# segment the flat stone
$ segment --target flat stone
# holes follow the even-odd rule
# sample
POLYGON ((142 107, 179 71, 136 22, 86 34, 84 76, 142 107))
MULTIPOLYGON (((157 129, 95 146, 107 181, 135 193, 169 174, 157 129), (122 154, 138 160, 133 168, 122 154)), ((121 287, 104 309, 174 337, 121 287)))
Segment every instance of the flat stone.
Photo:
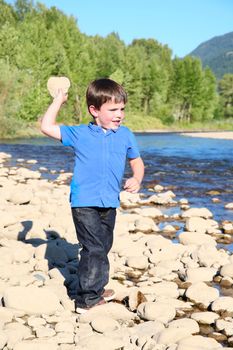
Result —
POLYGON ((89 323, 96 318, 97 314, 99 316, 106 316, 111 318, 115 320, 122 320, 126 321, 128 320, 132 320, 135 318, 135 314, 127 310, 123 305, 109 302, 109 303, 94 307, 86 313, 82 314, 79 318, 80 322, 87 323, 89 323))
POLYGON ((92 320, 91 325, 94 330, 100 333, 103 333, 116 330, 120 328, 120 327, 119 323, 115 320, 109 317, 103 316, 98 316, 92 320))
POLYGON ((37 338, 52 337, 57 334, 55 333, 57 332, 53 331, 55 330, 49 327, 41 326, 36 328, 36 334, 37 338))
POLYGON ((233 297, 227 296, 221 296, 214 301, 211 306, 212 311, 216 312, 222 314, 220 313, 226 312, 231 313, 229 314, 233 313, 233 297))
POLYGON ((159 231, 159 230, 158 226, 154 223, 153 219, 148 217, 142 217, 144 218, 139 218, 139 219, 135 221, 135 229, 142 232, 148 232, 152 231, 155 232, 159 231))
POLYGON ((220 275, 224 277, 229 277, 233 278, 233 263, 229 263, 231 264, 227 264, 221 267, 220 271, 220 275))
POLYGON ((176 314, 176 311, 174 307, 164 303, 160 302, 145 302, 141 304, 140 304, 137 310, 137 313, 139 317, 145 320, 153 321, 155 320, 159 321, 163 323, 167 323, 172 320, 173 320, 176 314))
POLYGON ((155 283, 151 286, 141 287, 140 290, 145 296, 146 298, 148 294, 149 295, 153 295, 156 297, 163 296, 167 297, 178 298, 179 294, 177 283, 173 282, 162 281, 162 282, 155 283))
POLYGON ((210 211, 209 209, 205 208, 191 208, 183 212, 181 216, 184 218, 193 217, 198 217, 209 218, 213 217, 213 215, 210 211))
POLYGON ((206 233, 208 230, 209 229, 213 227, 216 228, 218 227, 217 223, 212 220, 206 219, 199 217, 190 217, 192 218, 187 218, 186 222, 185 227, 187 231, 203 233, 206 233))
POLYGON ((11 309, 9 309, 5 307, 0 307, 0 321, 4 323, 7 323, 11 322, 14 316, 14 314, 11 309))
POLYGON ((146 269, 148 266, 148 258, 145 256, 129 256, 128 258, 127 256, 126 264, 130 267, 142 270, 146 269))
POLYGON ((15 345, 14 350, 57 350, 59 349, 57 344, 52 342, 47 341, 43 342, 26 341, 22 341, 15 345))
POLYGON ((157 338, 157 343, 160 344, 169 345, 175 343, 177 343, 179 340, 187 337, 190 336, 191 332, 186 328, 178 328, 180 329, 174 328, 167 328, 160 332, 160 333, 157 338))
POLYGON ((96 334, 98 335, 89 335, 91 336, 81 338, 79 342, 78 341, 78 346, 82 349, 94 350, 98 349, 105 350, 112 350, 121 349, 124 345, 124 344, 123 340, 110 338, 104 335, 100 335, 96 334))
POLYGON ((63 309, 61 305, 57 296, 47 288, 39 288, 34 286, 24 287, 20 287, 11 287, 7 288, 3 295, 4 303, 7 307, 15 309, 24 311, 28 315, 52 314, 58 311, 62 311, 63 309))
POLYGON ((219 297, 219 293, 218 289, 211 287, 207 286, 204 282, 200 282, 192 285, 186 290, 186 297, 190 300, 197 304, 201 304, 205 307, 207 308, 210 304, 210 303, 215 301, 219 297))
POLYGON ((215 323, 216 320, 220 317, 217 313, 209 311, 204 312, 204 311, 202 312, 196 312, 192 313, 191 318, 195 320, 199 323, 203 324, 207 324, 209 325, 215 323))
POLYGON ((147 336, 151 337, 165 329, 165 327, 163 323, 156 320, 154 321, 149 321, 142 323, 134 325, 134 326, 132 329, 132 333, 137 335, 138 337, 147 336))
POLYGON ((221 344, 220 344, 214 339, 207 337, 206 337, 199 335, 195 335, 180 340, 178 343, 178 345, 177 350, 190 350, 194 349, 195 350, 202 350, 207 349, 216 350, 222 348, 221 344))
POLYGON ((217 244, 214 238, 209 235, 204 233, 194 232, 183 232, 178 236, 179 242, 185 245, 195 244, 199 246, 202 245, 207 245, 216 246, 217 244))
POLYGON ((172 321, 168 324, 168 328, 181 329, 179 328, 186 329, 189 331, 189 335, 197 333, 200 331, 198 323, 193 319, 187 318, 181 318, 183 319, 179 319, 172 321))
POLYGON ((215 268, 209 267, 199 267, 197 268, 188 268, 186 272, 187 276, 187 281, 193 283, 201 282, 203 281, 208 282, 212 281, 217 271, 215 268))

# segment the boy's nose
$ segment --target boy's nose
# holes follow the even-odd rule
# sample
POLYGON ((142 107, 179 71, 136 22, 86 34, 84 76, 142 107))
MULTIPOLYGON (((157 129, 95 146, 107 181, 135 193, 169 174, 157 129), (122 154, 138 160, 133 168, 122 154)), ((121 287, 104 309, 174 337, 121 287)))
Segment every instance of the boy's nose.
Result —
POLYGON ((116 115, 116 117, 121 119, 122 118, 124 114, 123 111, 119 110, 116 115))

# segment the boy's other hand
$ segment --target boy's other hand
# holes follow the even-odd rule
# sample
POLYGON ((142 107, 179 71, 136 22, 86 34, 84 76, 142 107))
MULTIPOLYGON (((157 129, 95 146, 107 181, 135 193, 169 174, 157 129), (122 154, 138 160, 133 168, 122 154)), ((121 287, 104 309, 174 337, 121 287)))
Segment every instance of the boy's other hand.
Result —
POLYGON ((136 193, 138 192, 140 188, 140 184, 139 181, 134 177, 130 177, 132 178, 127 179, 124 186, 124 190, 126 190, 128 192, 132 193, 136 193))

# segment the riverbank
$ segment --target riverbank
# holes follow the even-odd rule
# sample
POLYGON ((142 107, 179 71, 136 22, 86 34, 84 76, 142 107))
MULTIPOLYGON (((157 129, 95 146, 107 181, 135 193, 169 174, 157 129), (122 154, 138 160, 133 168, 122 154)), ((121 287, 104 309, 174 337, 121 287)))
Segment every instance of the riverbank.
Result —
MULTIPOLYGON (((128 114, 124 121, 124 125, 130 128, 133 132, 138 133, 183 133, 188 136, 192 136, 193 133, 196 138, 197 133, 209 135, 213 134, 233 132, 233 122, 230 118, 227 122, 223 120, 221 121, 214 121, 203 123, 199 122, 187 123, 175 122, 171 124, 164 124, 160 119, 151 116, 135 115, 128 114)), ((40 128, 39 121, 28 123, 24 123, 17 121, 9 120, 4 122, 0 131, 0 140, 12 140, 18 138, 28 138, 43 137, 44 135, 40 132, 40 128)), ((88 124, 91 118, 83 118, 83 124, 88 124)), ((69 125, 70 123, 66 121, 61 121, 65 124, 69 125)), ((205 137, 204 135, 199 137, 205 137)))
MULTIPOLYGON (((233 224, 225 222, 218 223, 207 208, 190 208, 187 199, 177 200, 175 193, 160 186, 153 187, 149 196, 121 192, 121 206, 118 210, 113 245, 109 258, 111 264, 109 287, 116 290, 115 300, 95 308, 82 315, 76 315, 74 307, 74 299, 77 286, 77 272, 80 248, 76 239, 68 202, 69 188, 66 181, 70 174, 61 172, 54 182, 42 178, 42 171, 33 171, 24 166, 8 167, 7 160, 10 155, 1 153, 0 190, 1 205, 0 238, 1 267, 0 271, 1 285, 1 318, 2 322, 1 347, 17 350, 33 350, 36 346, 37 350, 92 349, 115 350, 121 348, 131 350, 158 349, 205 349, 218 349, 226 347, 233 350, 232 316, 233 256, 225 250, 218 247, 218 244, 227 244, 233 242, 233 224), (178 205, 181 209, 179 214, 163 215, 163 209, 178 205)), ((31 158, 30 164, 37 162, 31 158)))
POLYGON ((233 140, 233 131, 220 131, 216 132, 184 132, 180 134, 182 135, 192 137, 210 138, 219 139, 224 139, 233 140))

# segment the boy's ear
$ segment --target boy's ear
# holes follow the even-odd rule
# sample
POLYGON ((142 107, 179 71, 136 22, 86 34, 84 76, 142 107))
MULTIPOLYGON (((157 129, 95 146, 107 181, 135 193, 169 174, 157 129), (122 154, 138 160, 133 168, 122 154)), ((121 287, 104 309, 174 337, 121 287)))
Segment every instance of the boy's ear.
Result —
POLYGON ((89 111, 92 116, 94 117, 98 117, 98 110, 94 105, 90 105, 89 107, 89 111))

